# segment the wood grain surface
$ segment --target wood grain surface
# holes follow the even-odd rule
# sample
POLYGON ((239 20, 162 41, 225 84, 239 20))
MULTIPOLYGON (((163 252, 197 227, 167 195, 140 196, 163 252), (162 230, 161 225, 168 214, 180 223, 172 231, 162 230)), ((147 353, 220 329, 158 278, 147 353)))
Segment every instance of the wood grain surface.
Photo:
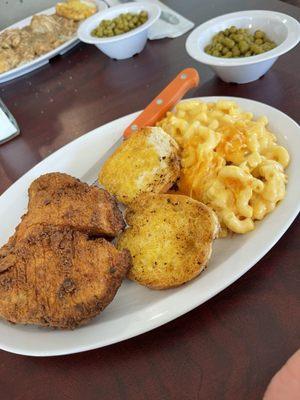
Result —
MULTIPOLYGON (((163 399, 248 400, 261 399, 267 384, 275 372, 300 345, 300 267, 300 253, 299 246, 300 226, 298 219, 274 248, 254 267, 233 285, 202 306, 166 325, 143 335, 109 347, 71 356, 44 358, 23 357, 0 351, 0 398, 7 400, 52 400, 61 399, 108 400, 163 399)), ((258 81, 244 85, 227 84, 220 81, 209 68, 190 59, 185 50, 186 35, 176 39, 148 42, 146 49, 139 55, 131 59, 119 62, 108 59, 94 47, 82 44, 38 70, 14 81, 0 85, 0 95, 19 123, 22 134, 11 142, 0 146, 0 193, 41 160, 65 144, 102 124, 142 108, 183 68, 190 66, 196 67, 201 75, 202 86, 191 92, 190 96, 226 95, 244 97, 264 102, 281 110, 299 122, 300 118, 300 94, 299 75, 300 53, 299 47, 280 58, 269 73, 258 81)), ((195 0, 165 2, 197 24, 227 12, 245 9, 268 9, 284 12, 299 19, 300 9, 274 0, 211 0, 207 2, 195 0)))

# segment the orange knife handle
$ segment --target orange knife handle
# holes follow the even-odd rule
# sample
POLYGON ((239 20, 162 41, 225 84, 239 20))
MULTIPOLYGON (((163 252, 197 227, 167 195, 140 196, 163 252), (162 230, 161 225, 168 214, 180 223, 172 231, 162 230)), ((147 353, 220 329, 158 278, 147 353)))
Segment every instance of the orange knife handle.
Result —
POLYGON ((188 68, 183 70, 177 75, 175 79, 171 81, 165 89, 157 96, 153 100, 144 110, 124 131, 124 138, 128 138, 133 133, 146 126, 152 126, 165 115, 167 111, 171 110, 180 99, 191 89, 198 86, 200 78, 198 72, 193 68, 188 68))

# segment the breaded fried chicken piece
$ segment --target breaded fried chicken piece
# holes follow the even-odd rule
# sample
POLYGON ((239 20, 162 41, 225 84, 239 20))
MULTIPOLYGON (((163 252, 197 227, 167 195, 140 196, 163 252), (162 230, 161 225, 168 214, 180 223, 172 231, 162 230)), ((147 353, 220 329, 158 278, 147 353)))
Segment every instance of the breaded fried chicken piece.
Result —
POLYGON ((123 230, 125 225, 122 215, 116 204, 115 200, 107 191, 98 188, 94 186, 90 186, 73 177, 63 173, 49 173, 41 176, 32 183, 29 189, 29 199, 28 212, 22 217, 22 222, 17 229, 17 238, 24 238, 26 235, 26 231, 30 226, 41 224, 59 226, 67 226, 79 231, 88 233, 91 235, 100 235, 115 236, 123 230))
POLYGON ((130 255, 128 251, 119 251, 111 244, 102 238, 90 240, 87 234, 76 231, 68 227, 60 227, 36 225, 30 228, 25 239, 14 241, 13 237, 0 251, 0 316, 14 323, 31 324, 60 328, 72 329, 86 322, 102 311, 113 299, 130 266, 130 255))

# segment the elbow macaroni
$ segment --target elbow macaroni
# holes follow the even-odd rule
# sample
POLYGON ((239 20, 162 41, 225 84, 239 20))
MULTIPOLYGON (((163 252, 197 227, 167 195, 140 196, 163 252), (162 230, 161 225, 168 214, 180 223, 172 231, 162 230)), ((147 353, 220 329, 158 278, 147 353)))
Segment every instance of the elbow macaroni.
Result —
POLYGON ((267 117, 261 117, 255 120, 252 113, 242 111, 235 102, 225 100, 214 103, 208 103, 192 100, 179 103, 176 107, 174 112, 168 112, 165 118, 157 123, 161 127, 177 141, 181 149, 181 156, 182 170, 179 182, 179 191, 207 204, 217 212, 222 228, 221 235, 226 236, 229 230, 236 233, 245 233, 254 229, 254 221, 263 219, 265 215, 271 212, 279 201, 285 197, 287 178, 284 170, 289 165, 289 153, 284 147, 278 145, 276 136, 267 129, 268 121, 267 117))

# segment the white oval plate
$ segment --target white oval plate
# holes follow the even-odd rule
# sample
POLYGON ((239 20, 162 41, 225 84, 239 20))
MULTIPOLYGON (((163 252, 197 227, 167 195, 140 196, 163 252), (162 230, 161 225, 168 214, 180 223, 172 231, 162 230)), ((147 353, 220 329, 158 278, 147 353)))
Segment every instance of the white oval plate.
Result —
MULTIPOLYGON (((300 142, 300 127, 285 114, 267 105, 247 99, 224 97, 237 101, 245 110, 253 112, 255 116, 266 115, 270 122, 270 128, 278 137, 280 143, 289 149, 291 156, 291 163, 288 169, 289 180, 286 198, 277 208, 260 223, 258 222, 255 230, 245 235, 237 235, 232 238, 220 239, 214 243, 213 254, 207 269, 196 279, 180 288, 163 291, 154 291, 128 281, 123 283, 115 298, 105 311, 87 325, 72 331, 62 331, 30 326, 12 325, 1 319, 0 324, 0 348, 15 353, 33 356, 51 356, 75 353, 98 348, 130 338, 160 326, 178 317, 203 303, 227 287, 245 273, 267 253, 286 231, 300 210, 300 187, 299 182, 300 160, 299 156, 300 142)), ((134 113, 107 124, 94 130, 65 146, 34 167, 9 188, 0 198, 0 210, 1 232, 0 245, 4 244, 13 232, 27 206, 27 190, 31 182, 41 174, 52 171, 61 171, 91 182, 96 178, 99 167, 99 159, 121 136, 123 131, 139 113, 134 113)), ((217 101, 220 97, 202 97, 203 101, 217 101)))
MULTIPOLYGON (((48 63, 50 59, 54 57, 59 54, 62 55, 71 49, 80 42, 76 32, 73 38, 65 42, 51 51, 40 56, 31 61, 27 62, 12 69, 6 72, 0 74, 0 83, 2 83, 14 79, 32 71, 48 63)), ((30 24, 32 16, 30 16, 6 28, 0 32, 1 35, 5 30, 10 29, 22 28, 30 24)), ((97 5, 98 11, 106 10, 107 6, 105 2, 100 0, 94 0, 95 4, 97 5)), ((45 10, 34 14, 35 15, 43 14, 50 15, 55 13, 55 6, 45 10)))

